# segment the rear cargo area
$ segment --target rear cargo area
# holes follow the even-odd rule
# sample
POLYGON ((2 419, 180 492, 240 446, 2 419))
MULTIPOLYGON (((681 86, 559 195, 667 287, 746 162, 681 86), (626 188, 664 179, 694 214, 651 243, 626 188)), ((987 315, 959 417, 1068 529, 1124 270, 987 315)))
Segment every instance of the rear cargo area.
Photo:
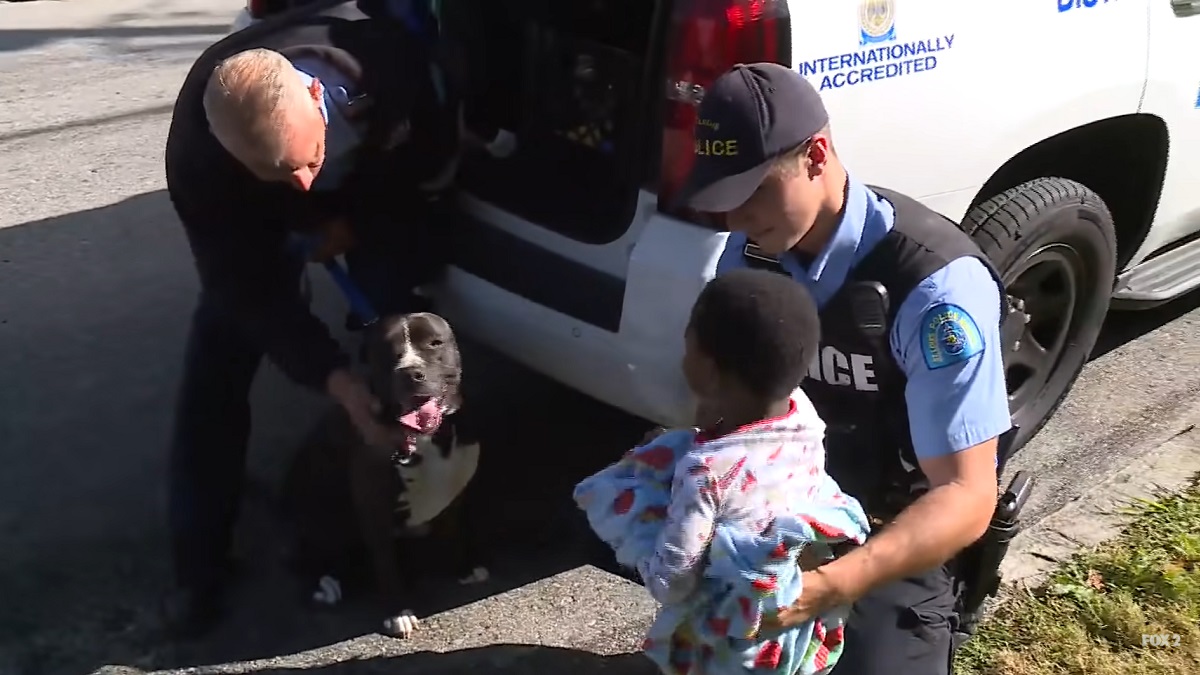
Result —
POLYGON ((463 48, 468 67, 467 124, 476 134, 489 139, 502 129, 516 135, 516 152, 502 159, 475 152, 464 161, 459 178, 464 189, 474 196, 566 236, 594 244, 617 239, 630 225, 639 186, 657 172, 658 138, 656 118, 662 91, 659 36, 665 29, 667 0, 443 0, 440 7, 444 29, 463 48))

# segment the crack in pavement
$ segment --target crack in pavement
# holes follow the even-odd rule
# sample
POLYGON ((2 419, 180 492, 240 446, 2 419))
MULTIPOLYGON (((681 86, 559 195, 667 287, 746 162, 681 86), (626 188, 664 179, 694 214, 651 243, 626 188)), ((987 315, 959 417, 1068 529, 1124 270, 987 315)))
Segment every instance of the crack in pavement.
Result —
POLYGON ((171 113, 175 103, 157 104, 133 110, 77 120, 59 123, 31 129, 25 129, 13 132, 0 133, 0 144, 17 141, 78 129, 99 127, 134 120, 138 120, 171 113))

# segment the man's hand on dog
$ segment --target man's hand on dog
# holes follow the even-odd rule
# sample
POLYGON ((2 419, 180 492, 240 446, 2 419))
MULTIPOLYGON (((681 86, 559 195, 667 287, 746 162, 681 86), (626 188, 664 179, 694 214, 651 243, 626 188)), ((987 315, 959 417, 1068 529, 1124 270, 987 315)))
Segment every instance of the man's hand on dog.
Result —
POLYGON ((378 422, 379 403, 362 380, 346 370, 338 369, 330 375, 327 382, 328 393, 345 409, 352 423, 366 445, 372 448, 389 449, 401 446, 406 442, 407 432, 398 426, 388 426, 378 422))
POLYGON ((328 221, 321 226, 316 234, 319 244, 310 252, 309 257, 310 262, 323 263, 345 253, 351 249, 356 242, 349 222, 342 218, 336 218, 328 221))

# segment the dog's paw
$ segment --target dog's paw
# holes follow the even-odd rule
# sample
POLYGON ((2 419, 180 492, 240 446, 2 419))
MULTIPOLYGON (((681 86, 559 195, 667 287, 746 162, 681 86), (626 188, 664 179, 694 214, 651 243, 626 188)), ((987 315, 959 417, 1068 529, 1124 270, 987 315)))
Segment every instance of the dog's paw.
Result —
POLYGON ((317 589, 312 594, 312 602, 322 605, 330 606, 338 604, 341 601, 343 594, 340 582, 335 578, 326 575, 320 578, 317 589))
POLYGON ((487 568, 480 566, 474 568, 471 573, 464 577, 459 579, 458 582, 461 585, 471 585, 485 582, 489 580, 490 574, 487 568))
POLYGON ((385 619, 384 624, 384 630, 387 634, 395 637, 404 638, 410 637, 419 626, 419 621, 412 611, 408 609, 401 611, 399 615, 385 619))

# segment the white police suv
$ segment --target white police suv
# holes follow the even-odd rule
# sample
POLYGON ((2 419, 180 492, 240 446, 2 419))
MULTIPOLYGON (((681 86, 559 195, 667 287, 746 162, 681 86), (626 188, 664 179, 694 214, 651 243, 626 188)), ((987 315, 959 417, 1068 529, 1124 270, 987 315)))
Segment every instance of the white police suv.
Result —
POLYGON ((481 154, 464 163, 458 263, 436 289, 442 311, 465 333, 568 386, 653 421, 670 424, 688 421, 691 407, 679 370, 683 330, 693 299, 712 274, 726 236, 716 226, 667 207, 691 161, 696 106, 709 82, 736 62, 773 61, 790 65, 818 86, 830 111, 838 151, 858 179, 909 194, 963 225, 994 261, 1008 285, 1012 310, 1003 330, 1011 401, 1024 441, 1052 414, 1085 363, 1112 300, 1133 309, 1163 303, 1200 284, 1200 0, 848 0, 837 2, 790 0, 431 0, 449 32, 458 32, 479 75, 470 88, 483 126, 516 135, 516 152, 481 154))

